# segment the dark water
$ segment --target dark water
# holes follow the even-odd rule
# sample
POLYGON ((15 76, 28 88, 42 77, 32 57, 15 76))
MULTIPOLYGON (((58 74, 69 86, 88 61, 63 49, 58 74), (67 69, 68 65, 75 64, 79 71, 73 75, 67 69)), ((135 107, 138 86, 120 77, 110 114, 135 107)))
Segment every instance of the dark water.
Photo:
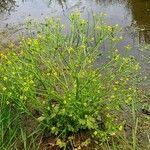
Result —
POLYGON ((113 24, 117 23, 122 26, 128 29, 133 29, 138 28, 143 30, 139 30, 136 36, 136 41, 141 43, 142 42, 150 43, 150 0, 0 0, 0 40, 3 41, 12 40, 16 40, 17 36, 18 30, 21 30, 21 25, 19 24, 23 23, 26 18, 33 19, 44 20, 42 19, 46 16, 52 16, 61 17, 64 22, 67 22, 66 16, 72 12, 76 10, 80 10, 84 15, 89 13, 92 11, 100 12, 104 12, 108 14, 108 16, 106 19, 107 23, 113 24))

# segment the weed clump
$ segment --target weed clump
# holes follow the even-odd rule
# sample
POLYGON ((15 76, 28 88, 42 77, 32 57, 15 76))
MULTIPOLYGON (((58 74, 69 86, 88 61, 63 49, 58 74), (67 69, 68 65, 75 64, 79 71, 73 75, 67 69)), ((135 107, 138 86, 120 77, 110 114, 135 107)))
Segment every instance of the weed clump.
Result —
MULTIPOLYGON (((67 146, 65 142, 67 138, 82 131, 87 131, 95 141, 102 143, 121 133, 126 122, 125 113, 129 113, 133 105, 138 101, 136 83, 136 76, 139 69, 139 65, 132 56, 121 54, 117 49, 117 45, 121 39, 119 35, 120 30, 118 25, 110 26, 103 22, 102 16, 96 14, 93 18, 93 24, 90 24, 88 21, 81 18, 80 13, 75 13, 70 16, 70 33, 63 35, 64 27, 59 20, 51 19, 45 19, 45 24, 30 22, 27 24, 27 28, 30 33, 28 38, 22 38, 20 43, 19 50, 16 50, 12 44, 8 51, 0 52, 0 70, 1 74, 0 79, 0 88, 1 110, 0 117, 1 119, 0 126, 3 131, 0 131, 0 145, 4 145, 6 139, 6 135, 12 133, 7 125, 8 123, 13 127, 19 124, 22 128, 22 121, 25 117, 30 118, 30 117, 40 125, 40 130, 50 136, 54 135, 58 138, 56 144, 62 147, 67 146), (11 122, 15 116, 17 121, 11 122), (106 45, 106 49, 104 51, 104 45, 106 45)), ((12 139, 14 146, 16 143, 16 135, 12 139)), ((13 130, 15 135, 18 130, 13 130)))

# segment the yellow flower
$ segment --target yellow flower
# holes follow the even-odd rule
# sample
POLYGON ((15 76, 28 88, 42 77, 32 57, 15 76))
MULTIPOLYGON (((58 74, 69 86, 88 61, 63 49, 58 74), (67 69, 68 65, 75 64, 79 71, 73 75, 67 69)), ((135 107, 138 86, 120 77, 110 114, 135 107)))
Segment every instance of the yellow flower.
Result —
POLYGON ((115 27, 118 27, 120 25, 116 24, 115 27))
MULTIPOLYGON (((101 26, 97 26, 96 29, 101 30, 102 29, 101 26)), ((94 38, 93 37, 93 39, 94 39, 94 38)))
POLYGON ((5 82, 8 78, 6 77, 5 77, 3 78, 5 82))
POLYGON ((115 56, 114 60, 118 61, 117 60, 119 59, 120 55, 119 54, 115 56))
POLYGON ((57 72, 55 70, 53 74, 55 75, 53 76, 57 76, 57 72))
POLYGON ((97 131, 96 132, 95 130, 94 135, 97 135, 97 131))
POLYGON ((91 38, 91 41, 94 41, 94 38, 91 38))
POLYGON ((62 139, 57 139, 56 144, 57 145, 61 148, 65 146, 67 144, 64 142, 60 140, 62 139))
POLYGON ((117 134, 114 132, 113 132, 109 135, 114 136, 117 134))
POLYGON ((35 39, 34 42, 35 45, 38 45, 39 43, 37 39, 35 39))
POLYGON ((119 129, 119 131, 122 131, 123 127, 124 126, 120 126, 119 129))
POLYGON ((117 91, 117 89, 118 88, 114 87, 114 91, 117 91))
POLYGON ((85 49, 86 46, 85 45, 81 45, 81 48, 85 49))
POLYGON ((116 80, 115 84, 119 84, 118 80, 117 82, 116 80))
POLYGON ((11 96, 13 94, 10 92, 9 91, 8 96, 11 96))
POLYGON ((56 127, 53 127, 51 128, 52 132, 56 130, 56 127))
POLYGON ((87 106, 87 103, 82 104, 85 106, 87 106))
POLYGON ((9 46, 9 48, 13 48, 15 46, 12 42, 9 46))
POLYGON ((5 90, 8 88, 4 87, 2 89, 3 91, 7 91, 5 90))
POLYGON ((74 14, 79 17, 80 17, 81 14, 80 11, 78 11, 74 14))
POLYGON ((132 88, 129 88, 129 90, 132 90, 132 88))
POLYGON ((111 109, 107 106, 106 109, 109 110, 111 109))
POLYGON ((114 96, 113 94, 110 98, 112 99, 116 97, 114 96))
POLYGON ((113 43, 114 42, 118 40, 116 38, 112 38, 113 43))
POLYGON ((23 95, 21 96, 20 97, 21 100, 26 100, 27 98, 27 97, 23 95))
POLYGON ((32 41, 29 37, 27 43, 29 45, 31 45, 32 41))
POLYGON ((6 101, 6 104, 9 105, 11 103, 8 101, 6 101))
POLYGON ((29 89, 29 87, 26 87, 22 90, 25 92, 27 92, 29 89))
POLYGON ((88 62, 90 65, 92 61, 90 60, 88 60, 88 62))
POLYGON ((10 61, 8 61, 9 66, 11 64, 13 63, 10 61))
POLYGON ((131 46, 130 45, 126 45, 125 48, 126 52, 127 51, 131 49, 131 46))
POLYGON ((20 98, 22 101, 24 97, 22 96, 20 96, 20 98))
POLYGON ((73 48, 72 47, 68 47, 70 48, 68 49, 69 53, 73 51, 73 48))
POLYGON ((100 94, 102 92, 99 90, 96 92, 100 94))
POLYGON ((11 87, 12 91, 15 87, 13 86, 11 87))
POLYGON ((112 31, 112 27, 111 26, 107 26, 108 31, 112 32, 110 31, 112 31))
POLYGON ((61 26, 64 30, 65 26, 63 23, 61 26))
POLYGON ((138 63, 137 65, 136 63, 135 68, 136 71, 140 69, 140 65, 138 63))
POLYGON ((132 97, 130 95, 125 101, 126 105, 127 104, 132 100, 132 97))
POLYGON ((121 36, 118 38, 121 40, 124 38, 121 36))
POLYGON ((111 118, 111 115, 109 114, 105 115, 108 117, 106 118, 111 118))
POLYGON ((30 80, 30 83, 33 84, 35 82, 32 80, 30 80))
POLYGON ((38 34, 38 38, 42 38, 42 35, 40 34, 38 34))
POLYGON ((45 101, 41 101, 43 102, 41 103, 45 105, 46 102, 45 101))
POLYGON ((72 114, 69 114, 69 117, 72 117, 72 114))

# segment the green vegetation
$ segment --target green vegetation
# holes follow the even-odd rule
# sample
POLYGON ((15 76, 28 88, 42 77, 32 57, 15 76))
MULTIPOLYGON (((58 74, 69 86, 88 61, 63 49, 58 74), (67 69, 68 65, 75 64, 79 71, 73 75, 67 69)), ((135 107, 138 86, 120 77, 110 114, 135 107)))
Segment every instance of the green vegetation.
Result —
POLYGON ((28 22, 26 27, 29 32, 29 38, 22 38, 18 48, 12 44, 6 49, 0 53, 0 118, 0 150, 19 149, 32 150, 42 149, 43 142, 45 138, 53 140, 51 146, 64 149, 88 149, 88 145, 93 145, 93 149, 98 149, 98 147, 109 146, 106 149, 138 149, 138 145, 137 132, 139 120, 136 115, 140 102, 139 91, 137 85, 138 74, 140 67, 133 56, 129 56, 126 52, 130 49, 129 45, 124 48, 124 55, 117 50, 117 46, 121 39, 119 25, 110 26, 103 22, 103 14, 99 15, 94 15, 92 24, 80 17, 80 13, 75 13, 70 16, 70 30, 68 34, 64 34, 64 26, 60 23, 59 19, 45 19, 45 24, 35 23, 28 22), (125 140, 125 125, 130 124, 132 133, 125 140), (80 144, 75 144, 77 136, 80 144), (107 50, 103 48, 107 44, 107 50), (80 137, 84 134, 84 138, 80 137))

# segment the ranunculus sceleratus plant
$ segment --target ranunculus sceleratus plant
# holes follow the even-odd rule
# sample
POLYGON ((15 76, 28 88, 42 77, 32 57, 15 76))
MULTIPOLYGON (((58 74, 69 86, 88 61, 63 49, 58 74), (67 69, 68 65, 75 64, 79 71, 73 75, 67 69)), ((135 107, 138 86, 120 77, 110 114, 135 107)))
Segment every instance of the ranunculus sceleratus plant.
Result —
MULTIPOLYGON (((88 21, 83 19, 78 12, 70 15, 70 22, 69 33, 65 34, 64 33, 66 27, 60 23, 60 20, 52 18, 50 19, 46 18, 44 24, 27 22, 27 29, 31 31, 28 38, 22 38, 19 50, 1 53, 0 73, 1 71, 1 94, 3 97, 7 97, 7 106, 12 103, 21 109, 26 109, 30 111, 34 109, 39 112, 40 116, 36 117, 43 129, 47 132, 63 138, 72 133, 76 133, 79 131, 86 130, 90 132, 92 136, 103 141, 107 140, 109 137, 114 136, 121 131, 125 121, 119 118, 123 114, 123 110, 128 109, 136 98, 136 89, 134 84, 134 80, 140 65, 135 61, 133 57, 123 55, 117 50, 117 46, 121 39, 119 35, 120 30, 118 25, 110 26, 103 22, 103 14, 99 14, 93 15, 93 21, 88 21), (106 55, 102 55, 104 51, 106 55)), ((129 50, 129 45, 124 48, 129 50)))

